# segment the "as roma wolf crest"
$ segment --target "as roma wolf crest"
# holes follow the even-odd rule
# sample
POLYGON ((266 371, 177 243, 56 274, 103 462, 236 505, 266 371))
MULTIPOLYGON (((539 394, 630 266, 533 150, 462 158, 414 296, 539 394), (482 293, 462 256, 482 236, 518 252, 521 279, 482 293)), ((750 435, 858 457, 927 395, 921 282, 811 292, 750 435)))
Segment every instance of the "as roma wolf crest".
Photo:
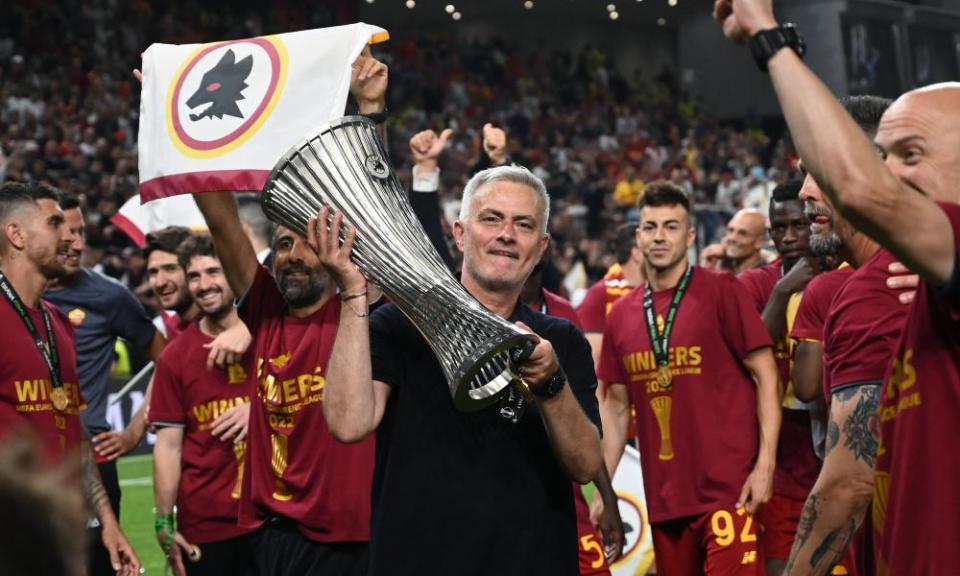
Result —
POLYGON ((226 51, 217 64, 211 69, 204 73, 199 87, 186 102, 187 106, 192 110, 207 105, 199 114, 190 114, 189 118, 193 121, 198 121, 204 118, 214 118, 221 119, 225 115, 241 118, 245 117, 236 103, 244 99, 242 92, 248 86, 246 81, 253 67, 253 57, 249 55, 237 62, 233 49, 226 51))

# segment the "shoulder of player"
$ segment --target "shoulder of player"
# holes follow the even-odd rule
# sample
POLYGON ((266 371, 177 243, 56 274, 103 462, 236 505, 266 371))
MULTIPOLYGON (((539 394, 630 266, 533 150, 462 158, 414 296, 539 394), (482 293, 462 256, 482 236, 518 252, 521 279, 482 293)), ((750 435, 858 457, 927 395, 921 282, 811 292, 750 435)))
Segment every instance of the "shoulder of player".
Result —
POLYGON ((644 282, 634 289, 622 297, 616 300, 612 305, 609 312, 606 317, 606 326, 617 325, 626 322, 632 322, 629 311, 639 306, 642 311, 642 305, 646 283, 644 282))
POLYGON ((160 357, 171 363, 176 363, 186 358, 188 354, 204 345, 211 339, 202 333, 199 328, 198 322, 191 322, 176 337, 169 341, 162 351, 160 357))
POLYGON ((699 290, 730 290, 741 292, 745 283, 738 276, 726 271, 719 271, 707 269, 696 265, 690 283, 691 291, 695 288, 699 290))
POLYGON ((573 322, 563 317, 544 314, 531 308, 525 304, 521 304, 520 310, 517 316, 518 319, 526 324, 538 335, 551 341, 556 347, 563 341, 580 332, 573 322))
POLYGON ((49 301, 44 298, 41 298, 41 304, 51 315, 51 321, 56 324, 60 325, 72 335, 75 332, 73 326, 66 313, 59 309, 55 303, 49 301))

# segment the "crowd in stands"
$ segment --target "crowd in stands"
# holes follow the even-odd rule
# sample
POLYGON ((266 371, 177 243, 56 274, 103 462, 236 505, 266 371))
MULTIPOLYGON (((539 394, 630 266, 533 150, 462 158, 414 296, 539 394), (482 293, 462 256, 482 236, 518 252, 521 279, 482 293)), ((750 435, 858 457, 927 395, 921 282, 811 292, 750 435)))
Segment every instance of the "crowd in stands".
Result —
MULTIPOLYGON (((443 34, 417 36, 416 41, 398 34, 376 52, 390 67, 389 134, 392 157, 402 181, 410 182, 409 138, 424 128, 456 130, 441 161, 442 193, 447 213, 452 217, 461 188, 482 156, 480 129, 487 121, 508 130, 510 159, 532 169, 545 180, 554 202, 552 224, 554 265, 562 274, 581 263, 585 282, 599 278, 613 261, 607 242, 619 223, 636 216, 633 206, 645 183, 667 177, 694 195, 700 220, 701 246, 718 239, 728 216, 743 206, 765 208, 771 189, 790 175, 795 158, 782 130, 764 125, 760 119, 717 120, 692 96, 682 92, 671 70, 621 70, 610 54, 595 46, 558 50, 543 46, 526 50, 502 39, 466 40, 443 34)), ((194 2, 143 0, 128 3, 103 1, 15 2, 0 4, 0 181, 45 181, 80 195, 86 215, 88 244, 85 266, 98 266, 107 274, 121 279, 156 310, 144 281, 145 264, 134 244, 109 221, 124 201, 137 192, 137 136, 140 90, 130 71, 139 65, 138 54, 152 42, 199 42, 343 23, 350 16, 341 9, 273 2, 270 8, 219 10, 194 2)))

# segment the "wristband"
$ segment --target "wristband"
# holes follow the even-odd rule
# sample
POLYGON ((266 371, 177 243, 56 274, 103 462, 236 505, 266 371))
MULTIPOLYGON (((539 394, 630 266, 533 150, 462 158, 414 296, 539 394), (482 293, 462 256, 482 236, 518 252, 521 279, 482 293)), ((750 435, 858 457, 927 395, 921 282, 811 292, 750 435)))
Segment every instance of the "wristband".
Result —
POLYGON ((354 294, 341 293, 340 298, 342 302, 346 302, 354 299, 367 296, 367 292, 366 291, 354 294))

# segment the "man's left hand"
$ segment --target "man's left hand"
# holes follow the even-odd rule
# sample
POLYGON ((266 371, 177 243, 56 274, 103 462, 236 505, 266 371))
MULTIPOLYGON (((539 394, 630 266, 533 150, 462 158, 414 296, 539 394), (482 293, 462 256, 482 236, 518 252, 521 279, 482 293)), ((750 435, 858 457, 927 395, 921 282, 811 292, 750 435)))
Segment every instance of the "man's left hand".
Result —
POLYGON ((229 441, 238 442, 244 441, 247 435, 249 419, 250 406, 250 402, 244 402, 235 406, 224 412, 213 421, 211 432, 213 436, 225 442, 229 441))
POLYGON ((202 346, 209 350, 207 361, 207 369, 211 370, 215 366, 222 368, 228 365, 239 363, 252 342, 252 336, 245 324, 241 321, 217 335, 212 342, 202 346))
POLYGON ((713 12, 714 19, 721 24, 724 34, 727 38, 736 42, 741 42, 748 39, 759 31, 777 27, 772 8, 772 0, 715 0, 713 12))
POLYGON ((98 455, 109 460, 114 460, 119 457, 130 452, 139 444, 141 437, 129 426, 121 432, 113 431, 104 432, 97 435, 92 438, 92 444, 94 449, 98 455))
POLYGON ((600 533, 603 543, 605 557, 608 563, 616 562, 622 555, 625 539, 623 526, 619 511, 615 506, 606 506, 599 493, 595 492, 590 508, 590 521, 600 533))

